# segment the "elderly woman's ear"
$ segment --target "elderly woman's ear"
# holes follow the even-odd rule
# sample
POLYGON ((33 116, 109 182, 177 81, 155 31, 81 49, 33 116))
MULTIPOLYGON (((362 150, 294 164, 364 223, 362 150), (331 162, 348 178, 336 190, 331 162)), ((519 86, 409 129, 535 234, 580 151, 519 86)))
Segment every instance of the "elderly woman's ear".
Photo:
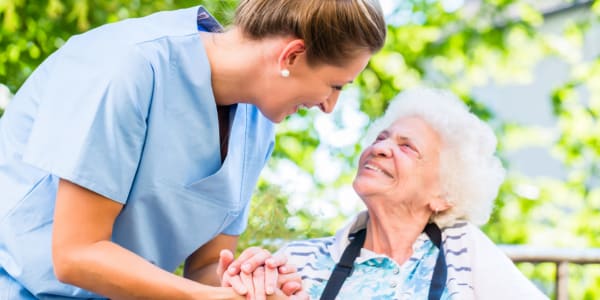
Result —
POLYGON ((435 214, 446 211, 446 210, 451 208, 452 206, 448 201, 441 196, 437 196, 439 197, 436 197, 428 203, 428 205, 432 212, 435 214))

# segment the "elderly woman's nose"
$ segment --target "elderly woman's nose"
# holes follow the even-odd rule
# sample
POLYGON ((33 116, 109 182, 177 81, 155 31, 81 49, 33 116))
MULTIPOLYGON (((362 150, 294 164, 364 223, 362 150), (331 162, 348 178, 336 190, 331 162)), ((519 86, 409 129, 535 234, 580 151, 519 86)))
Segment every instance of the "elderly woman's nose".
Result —
POLYGON ((386 139, 378 141, 372 145, 373 153, 376 155, 385 156, 389 156, 393 153, 392 152, 391 148, 393 143, 388 139, 386 139))

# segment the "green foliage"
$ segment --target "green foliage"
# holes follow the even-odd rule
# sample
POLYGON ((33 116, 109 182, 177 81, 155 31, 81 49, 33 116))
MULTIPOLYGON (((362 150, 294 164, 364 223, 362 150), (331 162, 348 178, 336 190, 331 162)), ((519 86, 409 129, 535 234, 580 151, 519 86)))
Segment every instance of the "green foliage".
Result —
MULTIPOLYGON (((564 180, 526 177, 515 173, 508 164, 508 178, 501 188, 496 206, 489 223, 482 228, 494 241, 500 243, 574 247, 600 247, 597 230, 600 226, 600 163, 600 57, 591 62, 581 60, 580 54, 585 35, 593 24, 598 25, 600 14, 600 0, 592 2, 587 13, 567 22, 560 32, 544 32, 539 29, 546 21, 545 16, 525 0, 481 0, 476 10, 446 8, 443 1, 408 0, 399 2, 395 14, 391 16, 387 42, 383 50, 375 56, 352 86, 358 91, 360 113, 370 121, 381 115, 388 103, 398 92, 416 85, 423 84, 450 89, 461 97, 475 113, 495 127, 499 138, 500 155, 540 141, 553 145, 553 154, 565 164, 568 174, 564 180), (535 64, 550 56, 561 58, 569 64, 571 79, 555 88, 548 100, 558 121, 556 136, 534 127, 502 121, 472 93, 473 89, 491 82, 498 84, 530 81, 535 64)), ((283 241, 330 235, 349 216, 347 199, 331 191, 349 185, 354 175, 354 165, 360 152, 358 144, 340 147, 326 143, 318 128, 315 115, 311 110, 292 117, 278 127, 277 144, 268 168, 273 169, 283 161, 292 161, 306 175, 318 174, 320 166, 315 162, 315 153, 320 149, 327 149, 332 161, 340 164, 341 175, 335 181, 325 182, 312 175, 312 192, 305 195, 305 206, 292 208, 291 198, 300 197, 285 187, 266 180, 261 180, 252 203, 248 229, 240 241, 240 249, 253 245, 262 245, 274 251, 283 241), (323 214, 315 209, 326 205, 337 206, 338 213, 334 216, 323 214)), ((35 2, 20 0, 0 0, 0 81, 14 93, 40 62, 64 43, 69 37, 108 22, 145 15, 160 10, 180 8, 198 4, 195 0, 139 1, 42 0, 35 2)), ((600 271, 597 266, 572 266, 569 296, 575 299, 600 299, 600 271)), ((551 264, 519 264, 520 269, 550 295, 554 294, 553 283, 555 271, 551 264)), ((223 24, 229 24, 237 0, 200 0, 223 24)), ((337 113, 333 119, 337 129, 345 127, 337 113)))
POLYGON ((234 0, 205 1, 189 0, 152 1, 148 0, 135 1, 125 0, 96 1, 84 0, 41 0, 34 3, 23 0, 5 0, 0 2, 0 18, 1 22, 0 39, 0 57, 0 82, 8 86, 13 93, 43 60, 63 44, 71 36, 101 25, 123 19, 142 16, 161 10, 181 8, 201 4, 205 5, 218 19, 228 23, 233 14, 233 9, 238 2, 234 0))
MULTIPOLYGON (((251 215, 248 225, 249 229, 242 236, 239 243, 238 250, 240 251, 251 246, 262 246, 271 251, 275 251, 287 241, 299 239, 305 239, 329 235, 330 233, 323 230, 323 228, 310 223, 295 227, 288 226, 288 221, 292 214, 287 206, 287 199, 278 187, 269 184, 264 181, 258 183, 257 193, 251 204, 251 215)), ((300 211, 294 216, 307 219, 311 217, 304 212, 300 211)))

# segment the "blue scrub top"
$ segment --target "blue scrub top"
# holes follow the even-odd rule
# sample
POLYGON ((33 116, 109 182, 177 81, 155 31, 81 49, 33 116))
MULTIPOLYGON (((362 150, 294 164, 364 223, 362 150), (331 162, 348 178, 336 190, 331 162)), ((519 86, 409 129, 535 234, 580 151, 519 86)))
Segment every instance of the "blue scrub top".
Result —
POLYGON ((66 297, 86 298, 99 296, 84 290, 58 282, 53 273, 51 257, 51 235, 58 178, 66 179, 125 205, 115 224, 112 240, 165 270, 172 271, 199 247, 219 234, 239 235, 245 229, 250 198, 260 173, 273 149, 274 126, 254 105, 236 104, 231 111, 232 123, 226 160, 221 164, 218 121, 208 59, 198 32, 201 9, 194 8, 158 13, 142 18, 127 20, 103 26, 72 38, 38 67, 15 96, 0 121, 0 266, 17 281, 37 297, 51 299, 66 297))

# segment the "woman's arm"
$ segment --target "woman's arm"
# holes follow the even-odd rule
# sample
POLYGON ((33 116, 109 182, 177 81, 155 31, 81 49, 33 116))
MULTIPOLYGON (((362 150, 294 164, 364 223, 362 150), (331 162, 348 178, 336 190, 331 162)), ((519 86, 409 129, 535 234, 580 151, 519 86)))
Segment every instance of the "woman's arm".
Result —
MULTIPOLYGON (((259 280, 254 272, 268 261, 270 266, 261 269, 260 277, 264 283, 264 287, 266 294, 274 294, 277 284, 278 279, 277 268, 286 264, 286 257, 272 257, 269 251, 256 247, 252 247, 243 251, 238 259, 234 261, 233 252, 237 245, 238 237, 229 235, 221 234, 197 250, 186 259, 184 270, 185 277, 202 283, 217 286, 230 286, 241 295, 245 295, 249 292, 254 295, 255 281, 259 280), (246 272, 240 272, 240 267, 232 274, 227 270, 234 266, 240 266, 246 263, 246 272), (266 291, 267 286, 270 290, 266 291), (265 272, 268 268, 269 272, 265 272)), ((259 290, 264 290, 262 285, 259 290)))
POLYGON ((214 286, 221 286, 221 279, 218 274, 217 269, 220 251, 226 249, 232 252, 235 250, 238 240, 238 236, 235 236, 220 234, 212 240, 205 244, 188 257, 185 262, 184 269, 184 277, 185 277, 198 282, 214 286))
POLYGON ((52 254, 55 273, 58 279, 62 282, 78 286, 110 298, 121 299, 134 299, 139 298, 152 299, 245 299, 236 294, 232 289, 207 286, 173 274, 158 268, 132 252, 112 242, 111 238, 113 225, 123 205, 61 178, 58 188, 54 218, 52 242, 52 254))

